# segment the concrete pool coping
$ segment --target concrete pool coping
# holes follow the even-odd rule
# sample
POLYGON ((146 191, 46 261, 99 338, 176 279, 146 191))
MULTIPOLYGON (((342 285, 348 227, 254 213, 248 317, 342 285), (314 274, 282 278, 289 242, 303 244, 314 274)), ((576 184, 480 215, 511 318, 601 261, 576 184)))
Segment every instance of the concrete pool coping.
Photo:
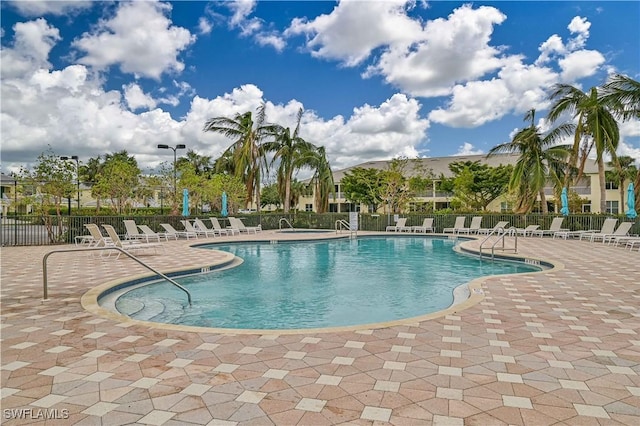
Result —
MULTIPOLYGON (((481 284, 485 299, 457 313, 414 324, 348 332, 292 335, 234 335, 164 330, 109 319, 84 311, 78 300, 92 285, 144 272, 129 260, 102 261, 79 255, 59 255, 50 265, 50 300, 42 302, 42 279, 39 258, 58 247, 3 247, 1 256, 2 404, 6 410, 67 410, 66 424, 120 424, 143 423, 172 425, 199 424, 373 424, 438 424, 638 424, 640 403, 640 253, 586 241, 527 238, 518 240, 522 256, 558 260, 564 266, 544 274, 489 278, 481 284)), ((188 246, 192 241, 168 242, 166 256, 144 256, 144 260, 161 270, 208 263, 207 257, 188 246)), ((16 418, 4 420, 3 424, 25 424, 16 418)))

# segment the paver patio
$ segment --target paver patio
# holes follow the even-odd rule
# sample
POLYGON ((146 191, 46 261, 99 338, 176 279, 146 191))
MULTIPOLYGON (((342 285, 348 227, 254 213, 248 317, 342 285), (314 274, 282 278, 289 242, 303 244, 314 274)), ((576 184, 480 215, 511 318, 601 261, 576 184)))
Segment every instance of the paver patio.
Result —
MULTIPOLYGON (((3 247, 1 254, 1 400, 4 424, 116 425, 121 424, 180 425, 194 424, 319 425, 331 424, 538 425, 556 424, 579 425, 640 425, 640 252, 587 241, 519 238, 519 256, 555 261, 557 268, 540 273, 491 277, 480 281, 484 297, 478 304, 434 319, 368 329, 290 334, 237 334, 165 329, 97 315, 81 307, 80 298, 91 286, 147 272, 127 258, 106 260, 86 253, 56 253, 49 258, 49 300, 42 301, 42 258, 46 252, 64 247, 3 247), (46 415, 57 418, 45 422, 46 415)), ((160 271, 211 264, 213 252, 189 247, 200 240, 166 242, 166 254, 141 257, 160 271)), ((218 237, 214 240, 295 238, 290 234, 263 233, 253 236, 218 237)), ((463 244, 477 248, 477 240, 463 244)))

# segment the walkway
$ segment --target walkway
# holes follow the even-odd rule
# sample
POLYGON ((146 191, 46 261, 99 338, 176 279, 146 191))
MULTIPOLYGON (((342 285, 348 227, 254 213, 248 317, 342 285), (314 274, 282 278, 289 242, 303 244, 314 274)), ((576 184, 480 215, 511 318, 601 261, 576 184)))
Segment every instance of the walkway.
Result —
MULTIPOLYGON (((1 400, 4 424, 44 424, 45 415, 59 419, 46 424, 83 425, 149 424, 154 425, 230 425, 234 424, 279 425, 371 424, 500 425, 548 425, 640 424, 640 252, 583 241, 519 238, 519 255, 560 261, 560 267, 550 272, 485 279, 481 284, 485 297, 480 303, 458 312, 424 322, 371 329, 327 333, 243 335, 169 330, 108 319, 83 310, 79 299, 92 285, 147 272, 130 259, 105 260, 82 253, 53 254, 49 260, 49 301, 42 301, 42 256, 53 247, 3 247, 1 255, 1 400)), ((211 264, 211 252, 188 247, 198 240, 168 242, 165 255, 146 256, 142 259, 164 271, 180 266, 211 264)), ((266 232, 257 235, 270 240, 285 235, 266 232)))

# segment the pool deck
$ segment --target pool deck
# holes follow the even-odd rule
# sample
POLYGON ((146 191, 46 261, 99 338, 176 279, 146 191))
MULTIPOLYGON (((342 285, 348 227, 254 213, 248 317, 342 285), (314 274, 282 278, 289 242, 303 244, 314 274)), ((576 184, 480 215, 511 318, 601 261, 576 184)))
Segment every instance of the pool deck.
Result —
MULTIPOLYGON (((585 241, 527 237, 518 239, 518 256, 552 261, 558 268, 541 273, 497 276, 479 280, 478 304, 428 320, 356 330, 291 334, 237 334, 167 329, 106 316, 84 309, 80 302, 87 290, 98 285, 148 272, 127 257, 105 259, 88 253, 56 253, 48 259, 49 300, 43 302, 42 259, 47 252, 72 246, 1 248, 1 388, 2 424, 118 425, 123 424, 175 425, 327 425, 331 424, 464 425, 640 425, 640 252, 585 241)), ((161 271, 212 264, 223 256, 189 246, 207 241, 254 240, 256 235, 165 242, 166 253, 139 257, 161 271)), ((258 239, 295 239, 297 235, 261 232, 258 239)), ((303 239, 323 238, 328 235, 305 233, 303 239)), ((477 249, 478 240, 463 243, 477 249)))

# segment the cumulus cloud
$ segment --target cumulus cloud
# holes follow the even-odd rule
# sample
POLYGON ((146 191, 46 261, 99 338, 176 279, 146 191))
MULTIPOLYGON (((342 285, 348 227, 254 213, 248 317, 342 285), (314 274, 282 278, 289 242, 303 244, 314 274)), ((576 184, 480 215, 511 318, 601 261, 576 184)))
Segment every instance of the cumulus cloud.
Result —
POLYGON ((213 28, 213 25, 207 18, 203 17, 202 16, 199 20, 198 25, 199 33, 204 35, 205 34, 210 34, 213 28))
POLYGON ((173 25, 167 16, 171 10, 171 5, 161 2, 143 2, 120 3, 115 15, 110 19, 101 20, 92 32, 83 34, 79 39, 73 41, 73 45, 77 50, 86 53, 78 59, 79 63, 101 70, 117 64, 122 72, 133 74, 137 77, 146 77, 157 79, 165 72, 182 72, 185 64, 178 59, 179 54, 195 41, 195 37, 186 29, 173 25))
POLYGON ((13 45, 10 47, 4 47, 0 53, 1 60, 2 78, 9 77, 20 76, 31 71, 41 68, 49 69, 50 65, 48 61, 49 52, 61 38, 58 29, 49 25, 45 19, 40 18, 36 20, 22 23, 16 23, 13 28, 15 33, 13 45))
POLYGON ((137 83, 132 83, 123 86, 124 98, 129 108, 133 111, 141 108, 148 109, 152 109, 156 107, 156 102, 153 97, 149 95, 144 93, 142 89, 137 83))
POLYGON ((64 0, 48 1, 31 0, 27 1, 20 0, 7 2, 23 16, 32 17, 43 16, 48 14, 53 15, 72 15, 92 7, 93 1, 89 0, 76 0, 66 1, 64 0))
POLYGON ((456 156, 477 155, 485 153, 481 150, 483 149, 478 149, 474 147, 474 145, 468 142, 466 142, 461 146, 459 147, 457 152, 453 155, 456 156))
POLYGON ((330 14, 321 15, 312 20, 304 18, 295 18, 285 32, 286 36, 304 35, 307 37, 306 46, 314 57, 339 60, 348 66, 357 65, 367 58, 373 50, 381 46, 400 44, 407 45, 420 38, 422 28, 419 22, 406 16, 406 12, 409 2, 405 0, 382 1, 368 2, 364 8, 364 3, 358 1, 346 1, 342 0, 330 14))

